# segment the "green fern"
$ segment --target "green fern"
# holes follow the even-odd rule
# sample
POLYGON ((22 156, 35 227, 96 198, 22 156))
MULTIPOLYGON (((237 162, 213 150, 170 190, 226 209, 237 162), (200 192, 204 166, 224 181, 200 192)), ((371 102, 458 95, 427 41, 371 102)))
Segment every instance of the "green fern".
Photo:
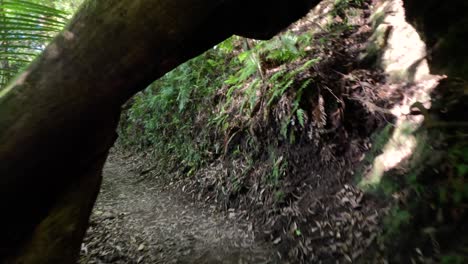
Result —
POLYGON ((301 127, 305 127, 305 111, 302 109, 298 109, 296 112, 296 114, 298 121, 301 126, 301 127))
POLYGON ((259 52, 264 55, 266 59, 274 61, 277 63, 284 63, 291 62, 299 58, 304 54, 303 50, 299 48, 299 46, 304 38, 300 38, 299 36, 287 32, 281 36, 275 38, 270 41, 265 43, 264 46, 260 47, 261 51, 259 52))
POLYGON ((66 24, 68 17, 68 13, 47 6, 24 0, 0 0, 0 7, 0 89, 6 86, 7 83, 37 56, 41 53, 45 46, 66 24))

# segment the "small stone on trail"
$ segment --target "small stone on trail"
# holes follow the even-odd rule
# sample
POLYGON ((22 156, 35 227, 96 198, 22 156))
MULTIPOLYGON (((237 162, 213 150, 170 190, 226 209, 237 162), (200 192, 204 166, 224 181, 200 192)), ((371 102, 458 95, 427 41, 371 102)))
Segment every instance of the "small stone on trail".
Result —
POLYGON ((142 244, 140 244, 139 248, 138 246, 138 251, 141 251, 145 249, 145 246, 142 242, 142 244))

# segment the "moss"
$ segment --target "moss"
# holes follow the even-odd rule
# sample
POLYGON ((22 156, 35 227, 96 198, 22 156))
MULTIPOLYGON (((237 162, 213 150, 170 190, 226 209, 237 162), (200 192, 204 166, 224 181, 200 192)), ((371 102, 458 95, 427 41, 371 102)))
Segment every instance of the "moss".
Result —
POLYGON ((384 7, 380 7, 371 15, 370 19, 372 26, 373 30, 373 34, 369 39, 367 46, 365 50, 359 57, 360 62, 365 65, 373 66, 379 63, 381 57, 384 49, 386 48, 388 35, 390 27, 386 25, 382 25, 385 17, 384 7))

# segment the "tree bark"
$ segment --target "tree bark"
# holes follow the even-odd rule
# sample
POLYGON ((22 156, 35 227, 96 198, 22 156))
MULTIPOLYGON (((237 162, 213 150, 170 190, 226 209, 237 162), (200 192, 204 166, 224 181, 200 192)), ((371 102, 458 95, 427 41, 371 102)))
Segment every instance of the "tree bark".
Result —
POLYGON ((446 74, 453 78, 461 78, 468 82, 468 51, 466 41, 468 38, 468 1, 464 0, 441 1, 437 0, 404 0, 404 4, 407 20, 413 25, 423 38, 428 48, 428 60, 430 64, 431 72, 438 74, 446 74))
POLYGON ((101 171, 109 150, 116 138, 115 131, 120 113, 120 106, 135 93, 181 63, 199 54, 233 34, 265 39, 272 36, 305 13, 320 0, 249 0, 95 0, 85 3, 67 28, 50 44, 42 55, 8 87, 0 93, 0 212, 0 263, 72 263, 76 260, 91 210, 98 192, 101 179, 101 171))

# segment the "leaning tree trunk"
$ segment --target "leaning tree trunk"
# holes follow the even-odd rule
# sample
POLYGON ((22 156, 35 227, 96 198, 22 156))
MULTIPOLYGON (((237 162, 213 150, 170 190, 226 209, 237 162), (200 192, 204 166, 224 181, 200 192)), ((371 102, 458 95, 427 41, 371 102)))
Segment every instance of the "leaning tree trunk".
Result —
POLYGON ((47 48, 43 54, 8 87, 0 93, 0 213, 0 261, 7 263, 71 263, 76 260, 91 210, 98 192, 101 180, 101 171, 109 150, 116 138, 115 130, 119 119, 121 105, 136 92, 144 88, 154 80, 188 59, 197 55, 233 34, 259 38, 268 38, 301 16, 319 0, 154 0, 94 0, 85 3, 70 24, 47 48))

